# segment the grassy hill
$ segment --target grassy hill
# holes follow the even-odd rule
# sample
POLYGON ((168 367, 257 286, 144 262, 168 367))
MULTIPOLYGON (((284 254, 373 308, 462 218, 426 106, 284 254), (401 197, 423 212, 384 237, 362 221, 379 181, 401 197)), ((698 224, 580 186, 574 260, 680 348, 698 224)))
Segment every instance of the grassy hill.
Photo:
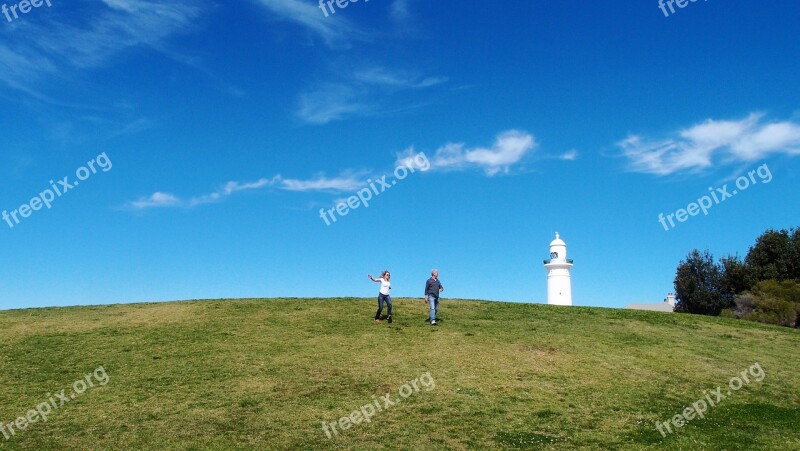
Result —
POLYGON ((607 309, 443 300, 440 326, 429 326, 422 300, 395 299, 395 323, 373 324, 374 299, 288 299, 204 301, 7 311, 0 314, 0 422, 7 425, 51 398, 60 403, 57 393, 87 387, 85 392, 51 411, 46 422, 40 420, 0 441, 2 449, 158 449, 162 448, 271 449, 447 449, 497 448, 598 449, 800 449, 800 333, 794 330, 719 318, 607 309), (748 372, 750 382, 692 421, 664 437, 655 429, 655 421, 665 422, 720 386, 726 394, 729 380, 758 363, 765 376, 760 383, 748 372), (383 407, 367 423, 357 414, 351 427, 327 436, 322 427, 377 401, 383 407), (388 392, 397 404, 385 408, 382 399, 388 392))

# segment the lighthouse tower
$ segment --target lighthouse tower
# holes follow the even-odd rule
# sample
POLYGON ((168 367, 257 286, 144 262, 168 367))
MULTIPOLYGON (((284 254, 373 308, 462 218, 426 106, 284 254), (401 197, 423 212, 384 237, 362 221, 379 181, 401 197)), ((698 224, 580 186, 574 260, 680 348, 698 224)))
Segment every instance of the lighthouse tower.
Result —
POLYGON ((544 265, 547 271, 548 293, 548 304, 553 305, 558 305, 571 306, 572 302, 570 270, 573 265, 573 261, 566 258, 567 254, 566 243, 560 239, 559 234, 555 233, 555 239, 550 244, 550 259, 544 261, 544 265))

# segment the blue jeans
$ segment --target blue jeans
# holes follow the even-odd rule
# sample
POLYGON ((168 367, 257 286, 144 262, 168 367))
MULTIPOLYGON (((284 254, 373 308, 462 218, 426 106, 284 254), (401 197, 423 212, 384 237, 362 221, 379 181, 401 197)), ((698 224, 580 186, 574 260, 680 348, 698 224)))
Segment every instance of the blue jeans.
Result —
POLYGON ((428 300, 430 309, 430 317, 429 319, 432 323, 436 319, 439 305, 439 296, 427 295, 428 300))
POLYGON ((383 309, 384 302, 386 302, 388 309, 388 317, 392 317, 392 304, 391 297, 388 295, 379 294, 378 299, 378 309, 375 316, 376 320, 380 319, 381 314, 383 309))

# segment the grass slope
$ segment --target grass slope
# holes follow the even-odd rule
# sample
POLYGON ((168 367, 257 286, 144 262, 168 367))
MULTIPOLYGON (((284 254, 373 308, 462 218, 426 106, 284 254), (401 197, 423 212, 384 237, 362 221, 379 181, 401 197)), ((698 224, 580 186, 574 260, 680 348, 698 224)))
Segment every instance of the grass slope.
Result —
POLYGON ((203 301, 8 311, 0 313, 0 422, 8 424, 57 392, 102 365, 111 380, 53 411, 47 422, 34 423, 7 440, 0 434, 0 449, 157 449, 162 448, 269 449, 439 449, 498 448, 603 449, 800 449, 800 336, 799 331, 725 319, 608 309, 443 300, 438 328, 427 325, 422 300, 395 299, 395 323, 372 324, 375 300, 346 298, 203 301), (767 374, 761 383, 752 382, 665 439, 654 429, 654 421, 666 421, 687 406, 757 362, 767 374), (394 406, 328 440, 320 422, 333 422, 390 391, 396 399, 399 388, 428 371, 436 384, 432 391, 421 390, 394 406))

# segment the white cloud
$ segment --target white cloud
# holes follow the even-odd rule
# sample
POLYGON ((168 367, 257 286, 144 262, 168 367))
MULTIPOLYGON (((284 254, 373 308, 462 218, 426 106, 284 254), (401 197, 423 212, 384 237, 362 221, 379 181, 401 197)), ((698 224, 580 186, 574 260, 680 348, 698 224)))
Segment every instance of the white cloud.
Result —
POLYGON ((384 113, 391 108, 379 105, 392 94, 431 87, 447 82, 445 77, 426 77, 406 70, 390 69, 382 67, 370 67, 351 72, 346 81, 326 82, 308 89, 300 94, 296 114, 300 120, 314 124, 322 124, 355 116, 366 116, 384 113), (381 98, 381 101, 372 100, 381 98))
POLYGON ((572 149, 568 151, 559 156, 559 159, 567 161, 573 161, 577 159, 578 157, 578 151, 574 149, 572 149))
POLYGON ((327 18, 316 1, 292 0, 256 0, 256 2, 264 7, 281 19, 301 25, 321 38, 327 46, 336 48, 349 46, 349 42, 353 40, 363 40, 367 38, 367 34, 354 26, 341 14, 336 17, 330 14, 327 18))
MULTIPOLYGON (((286 191, 299 192, 322 192, 335 193, 352 192, 367 185, 367 177, 371 171, 359 171, 347 170, 334 177, 330 177, 320 174, 308 179, 299 179, 285 178, 279 175, 250 182, 231 181, 223 185, 215 191, 185 200, 171 193, 157 192, 149 196, 127 203, 126 207, 138 210, 163 207, 175 207, 190 208, 206 204, 220 202, 238 192, 269 187, 286 191)), ((499 135, 491 148, 482 148, 466 149, 463 144, 448 144, 438 149, 432 159, 425 158, 425 162, 431 164, 423 172, 429 169, 456 170, 479 168, 485 171, 487 175, 493 176, 499 173, 508 173, 512 166, 520 162, 524 156, 537 146, 533 135, 511 129, 499 135)), ((396 166, 400 165, 420 167, 419 155, 412 146, 397 154, 396 166)))
POLYGON ((365 184, 364 177, 367 176, 363 173, 350 173, 330 178, 323 175, 308 180, 288 179, 280 179, 280 187, 285 190, 292 191, 300 191, 304 192, 311 191, 332 191, 336 192, 351 191, 359 188, 365 184))
POLYGON ((42 73, 51 73, 57 70, 56 64, 48 58, 40 55, 35 52, 25 51, 25 47, 8 46, 4 44, 0 44, 0 80, 10 87, 19 90, 43 101, 44 96, 35 90, 31 85, 31 81, 37 79, 42 73))
POLYGON ((358 71, 354 75, 355 79, 364 83, 374 85, 383 85, 389 87, 403 88, 412 89, 425 88, 437 85, 446 82, 448 79, 441 77, 427 77, 423 78, 418 75, 399 70, 392 71, 388 69, 380 67, 374 67, 358 71))
POLYGON ((258 180, 259 181, 242 183, 234 181, 229 182, 215 192, 190 199, 186 204, 190 207, 204 204, 217 202, 239 191, 259 189, 274 184, 277 179, 277 177, 271 180, 263 178, 258 180))
POLYGON ((168 193, 156 192, 149 197, 134 201, 129 203, 129 206, 135 209, 141 209, 165 207, 172 207, 181 205, 181 200, 172 194, 168 193))
MULTIPOLYGON (((499 173, 508 173, 513 165, 518 163, 531 151, 537 147, 534 137, 530 134, 515 130, 510 130, 500 134, 491 148, 477 148, 467 149, 463 143, 449 143, 437 149, 430 161, 431 169, 446 170, 461 170, 473 168, 481 168, 488 176, 493 176, 499 173)), ((397 155, 399 163, 406 160, 415 152, 412 147, 397 155)))
POLYGON ((618 143, 629 162, 631 170, 638 172, 665 175, 686 171, 698 171, 714 166, 716 156, 721 157, 723 163, 755 161, 774 153, 794 155, 800 154, 800 124, 789 121, 765 123, 762 114, 753 113, 741 120, 715 120, 711 119, 678 132, 677 136, 655 141, 645 139, 637 135, 633 135, 618 143))
POLYGON ((138 210, 165 207, 172 207, 191 208, 201 205, 219 202, 241 191, 254 190, 271 187, 288 191, 303 192, 336 192, 351 191, 363 186, 365 182, 363 177, 359 178, 362 173, 349 171, 337 177, 327 177, 322 174, 308 180, 296 179, 284 179, 279 174, 269 179, 264 178, 251 182, 244 182, 230 181, 213 192, 184 200, 170 193, 157 192, 148 197, 127 203, 126 207, 138 210))
POLYGON ((312 90, 304 92, 300 96, 297 114, 303 121, 315 124, 324 124, 335 120, 339 120, 351 115, 365 114, 369 108, 352 87, 336 84, 325 84, 312 90))
POLYGON ((192 27, 201 10, 200 4, 178 1, 165 3, 142 0, 101 0, 105 7, 93 9, 98 12, 89 17, 83 18, 84 24, 68 24, 56 18, 65 16, 48 16, 47 21, 31 19, 18 24, 19 28, 5 34, 8 43, 0 44, 0 80, 12 88, 21 90, 42 100, 48 100, 34 88, 43 77, 63 77, 70 70, 97 66, 123 50, 143 45, 162 51, 164 39, 192 27))

